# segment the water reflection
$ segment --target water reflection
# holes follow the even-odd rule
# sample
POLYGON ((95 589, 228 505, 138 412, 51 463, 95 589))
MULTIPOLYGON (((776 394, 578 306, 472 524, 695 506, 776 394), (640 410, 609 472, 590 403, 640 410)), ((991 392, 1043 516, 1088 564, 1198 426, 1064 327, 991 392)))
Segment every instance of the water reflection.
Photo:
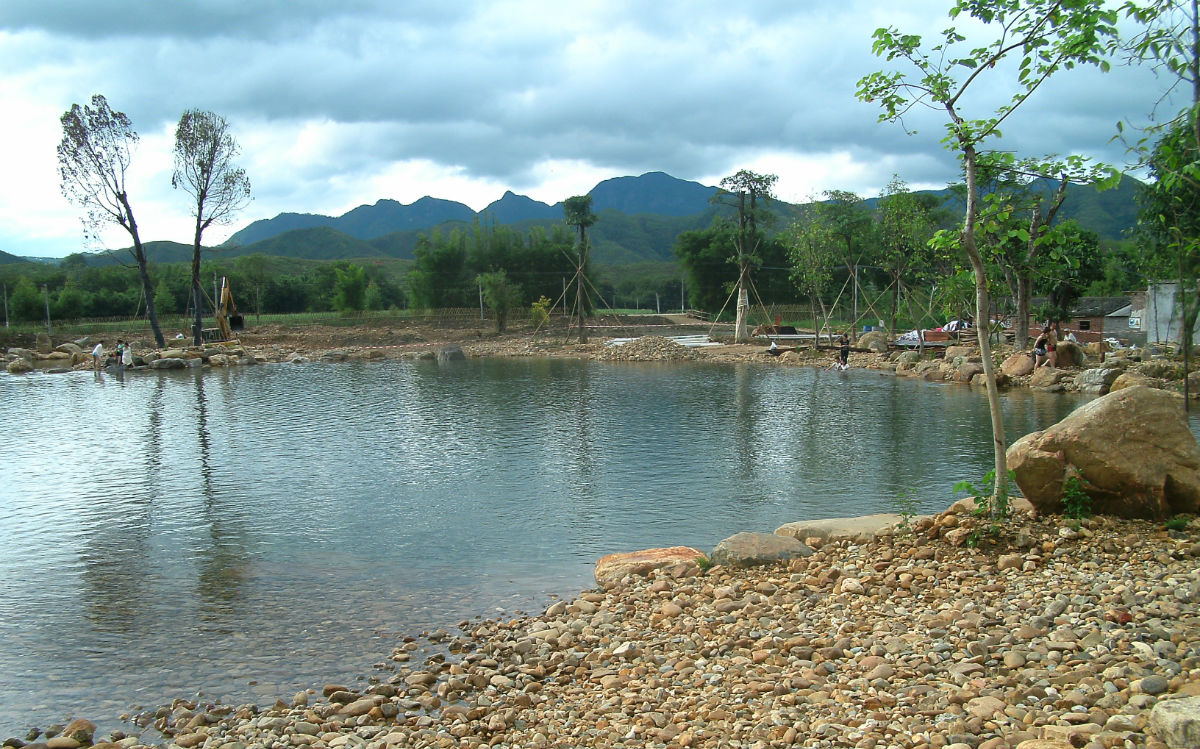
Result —
MULTIPOLYGON (((118 714, 132 703, 157 704, 198 688, 237 701, 269 701, 304 687, 365 673, 394 644, 379 633, 411 633, 589 587, 594 559, 616 551, 681 544, 709 550, 722 538, 740 530, 767 531, 792 520, 886 511, 897 487, 915 487, 927 511, 945 507, 955 480, 980 477, 991 460, 986 404, 979 391, 886 378, 870 373, 750 366, 471 360, 446 367, 430 362, 281 365, 202 372, 127 373, 123 384, 83 374, 20 379, 0 376, 0 523, 0 735, 28 719, 43 723, 69 712, 99 717, 118 714), (30 674, 70 674, 69 682, 31 679, 30 674)), ((1004 401, 1010 438, 1064 416, 1076 401, 1056 395, 1012 393, 1004 401)))

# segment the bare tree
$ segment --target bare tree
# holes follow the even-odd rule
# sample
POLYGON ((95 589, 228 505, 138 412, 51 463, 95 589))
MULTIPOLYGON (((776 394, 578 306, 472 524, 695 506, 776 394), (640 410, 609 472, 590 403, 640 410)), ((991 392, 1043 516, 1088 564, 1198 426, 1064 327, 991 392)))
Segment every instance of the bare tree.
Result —
POLYGON ((64 136, 57 149, 61 189, 67 199, 85 210, 83 221, 86 236, 96 237, 102 224, 111 223, 121 226, 130 234, 133 244, 131 251, 136 261, 145 297, 147 315, 157 346, 164 347, 165 341, 158 322, 146 256, 126 190, 126 173, 130 164, 132 149, 140 139, 126 114, 111 110, 104 96, 97 94, 92 97, 91 106, 75 104, 60 118, 64 136))
POLYGON ((193 238, 192 289, 194 304, 193 343, 198 346, 202 344, 202 292, 199 278, 202 235, 212 224, 229 224, 234 214, 249 204, 251 187, 244 170, 233 164, 241 149, 229 130, 229 123, 222 117, 212 112, 192 109, 184 112, 177 125, 172 186, 185 191, 193 200, 192 214, 195 221, 193 238))

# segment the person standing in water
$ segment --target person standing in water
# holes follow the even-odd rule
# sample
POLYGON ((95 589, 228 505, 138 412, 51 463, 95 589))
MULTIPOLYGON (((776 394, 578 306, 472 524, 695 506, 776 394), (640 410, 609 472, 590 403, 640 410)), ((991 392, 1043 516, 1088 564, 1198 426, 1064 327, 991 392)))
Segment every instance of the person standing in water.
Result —
POLYGON ((844 332, 839 335, 839 367, 844 370, 848 368, 848 359, 850 347, 848 336, 844 332))

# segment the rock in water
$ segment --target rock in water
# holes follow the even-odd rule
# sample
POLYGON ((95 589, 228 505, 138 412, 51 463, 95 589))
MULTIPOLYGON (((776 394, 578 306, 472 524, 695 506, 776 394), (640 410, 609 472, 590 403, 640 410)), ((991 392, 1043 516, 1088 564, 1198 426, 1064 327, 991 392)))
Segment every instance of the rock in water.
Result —
POLYGON ((1060 513, 1062 486, 1068 475, 1078 475, 1084 482, 1094 512, 1125 517, 1161 518, 1180 513, 1196 513, 1200 508, 1200 446, 1188 427, 1181 395, 1144 387, 1133 387, 1117 391, 1086 404, 1051 428, 1023 436, 1008 449, 1008 462, 1023 493, 1041 513, 1060 513))
POLYGON ((451 361, 461 361, 467 359, 460 345, 450 345, 440 349, 437 354, 437 360, 439 364, 451 361))

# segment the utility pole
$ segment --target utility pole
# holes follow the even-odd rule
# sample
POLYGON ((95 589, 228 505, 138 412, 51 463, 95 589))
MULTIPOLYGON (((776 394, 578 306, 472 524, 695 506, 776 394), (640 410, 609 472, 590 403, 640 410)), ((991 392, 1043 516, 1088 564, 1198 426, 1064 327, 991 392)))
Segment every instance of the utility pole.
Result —
POLYGON ((9 326, 8 312, 7 301, 7 287, 5 282, 3 285, 3 298, 4 306, 5 326, 6 330, 9 326))
POLYGON ((482 284, 480 279, 479 282, 479 295, 480 315, 480 319, 483 320, 485 319, 484 312, 484 303, 482 289, 482 284))
POLYGON ((48 298, 48 285, 43 284, 46 320, 47 335, 49 336, 51 333, 50 312, 48 298))

